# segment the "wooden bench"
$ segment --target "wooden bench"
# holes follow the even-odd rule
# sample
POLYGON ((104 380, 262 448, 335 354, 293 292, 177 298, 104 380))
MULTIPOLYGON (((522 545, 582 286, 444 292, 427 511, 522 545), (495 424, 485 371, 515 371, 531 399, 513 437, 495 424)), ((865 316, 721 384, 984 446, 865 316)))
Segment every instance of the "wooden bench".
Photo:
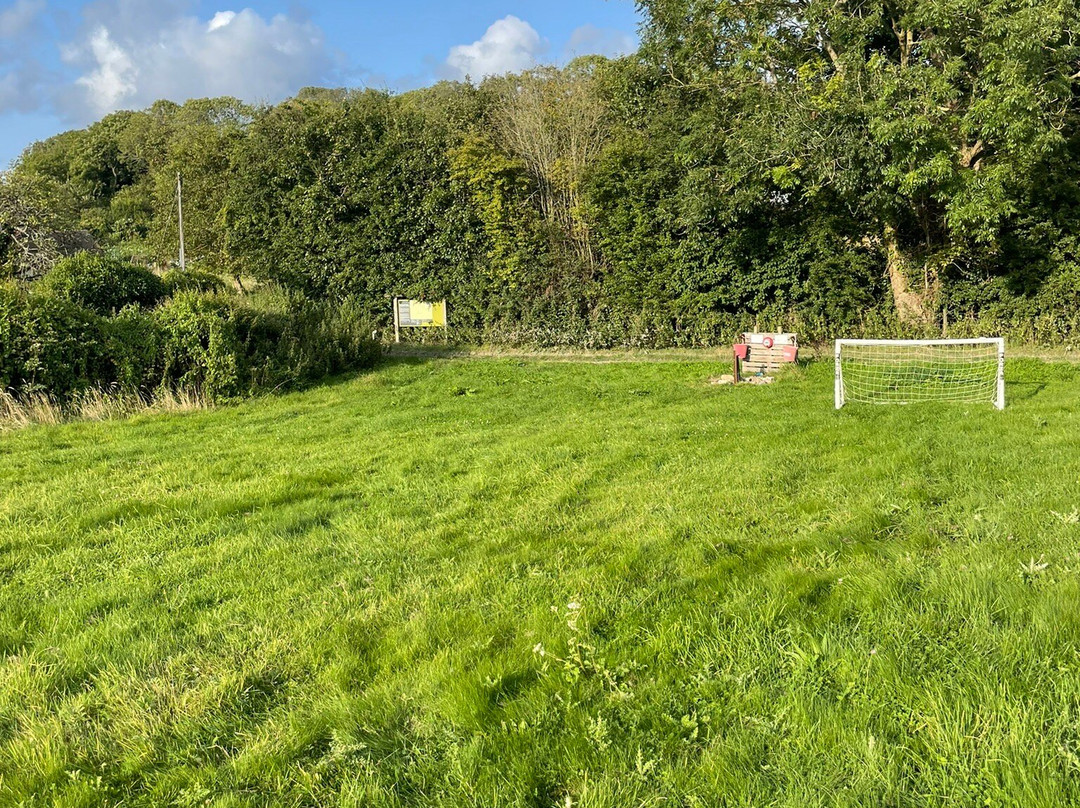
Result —
POLYGON ((783 365, 797 362, 798 351, 797 334, 783 332, 765 333, 748 332, 743 334, 742 341, 734 346, 734 365, 736 382, 746 376, 760 376, 770 374, 780 369, 783 365))

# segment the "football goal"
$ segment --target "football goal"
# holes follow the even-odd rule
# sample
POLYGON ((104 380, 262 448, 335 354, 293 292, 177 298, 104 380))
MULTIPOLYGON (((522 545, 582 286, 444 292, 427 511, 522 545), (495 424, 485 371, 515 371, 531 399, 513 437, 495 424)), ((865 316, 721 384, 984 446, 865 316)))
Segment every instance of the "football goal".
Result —
POLYGON ((870 340, 842 339, 835 342, 835 405, 838 410, 847 403, 912 403, 930 401, 992 404, 999 409, 1004 409, 1004 340, 999 338, 920 340, 870 340))

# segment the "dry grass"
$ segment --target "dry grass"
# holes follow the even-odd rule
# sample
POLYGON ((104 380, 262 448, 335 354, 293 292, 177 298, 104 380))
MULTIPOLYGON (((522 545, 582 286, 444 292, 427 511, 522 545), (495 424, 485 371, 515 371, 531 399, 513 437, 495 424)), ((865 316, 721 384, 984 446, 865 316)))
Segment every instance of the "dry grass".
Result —
POLYGON ((56 424, 64 419, 60 407, 52 398, 42 394, 33 394, 17 397, 6 391, 0 390, 0 430, 8 430, 28 426, 32 424, 56 424))
POLYGON ((18 395, 0 389, 0 433, 33 425, 57 424, 68 421, 102 421, 126 417, 145 412, 186 412, 211 408, 212 403, 201 391, 186 389, 178 390, 164 389, 148 393, 136 393, 111 389, 90 389, 77 394, 70 402, 62 402, 42 393, 18 395))

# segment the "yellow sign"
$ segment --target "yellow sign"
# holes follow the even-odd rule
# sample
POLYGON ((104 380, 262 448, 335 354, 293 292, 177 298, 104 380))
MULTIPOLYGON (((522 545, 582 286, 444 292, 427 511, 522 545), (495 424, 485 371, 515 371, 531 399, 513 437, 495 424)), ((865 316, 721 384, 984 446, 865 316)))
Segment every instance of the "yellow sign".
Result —
POLYGON ((409 300, 407 304, 409 307, 409 319, 420 325, 431 325, 434 321, 434 305, 426 302, 409 300))
POLYGON ((403 299, 396 299, 396 320, 399 327, 445 327, 447 323, 446 310, 446 302, 442 301, 434 303, 403 299))
MULTIPOLYGON (((395 298, 394 303, 394 320, 396 333, 402 328, 447 328, 447 308, 445 300, 433 303, 429 302, 395 298)), ((395 340, 400 341, 397 335, 395 340)))

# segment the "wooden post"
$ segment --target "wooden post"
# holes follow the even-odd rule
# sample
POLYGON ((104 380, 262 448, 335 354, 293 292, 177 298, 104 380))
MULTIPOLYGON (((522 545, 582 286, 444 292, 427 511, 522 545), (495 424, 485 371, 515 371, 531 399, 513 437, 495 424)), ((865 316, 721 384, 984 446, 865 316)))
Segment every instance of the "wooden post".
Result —
POLYGON ((177 175, 177 192, 178 214, 179 242, 179 265, 181 270, 186 270, 186 265, 183 218, 182 197, 182 176, 179 172, 177 175))
POLYGON ((734 383, 737 384, 741 382, 740 375, 739 358, 737 349, 733 347, 733 371, 734 383))
POLYGON ((398 298, 394 296, 393 301, 394 324, 395 338, 395 343, 400 343, 400 328, 398 298))

